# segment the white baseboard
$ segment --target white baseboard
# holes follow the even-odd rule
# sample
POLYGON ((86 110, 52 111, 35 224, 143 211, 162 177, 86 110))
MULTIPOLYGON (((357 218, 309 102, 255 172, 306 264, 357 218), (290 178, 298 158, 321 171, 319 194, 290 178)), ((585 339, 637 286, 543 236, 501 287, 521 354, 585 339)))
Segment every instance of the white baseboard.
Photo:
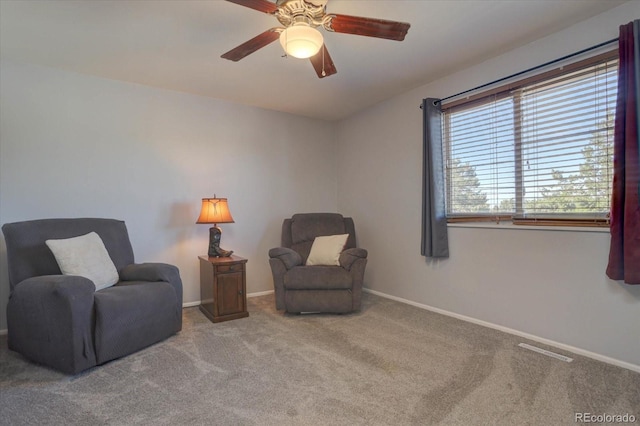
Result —
POLYGON ((465 321, 521 337, 583 356, 640 373, 640 366, 586 350, 544 338, 496 324, 437 308, 398 297, 370 289, 364 288, 363 291, 385 298, 414 306, 423 309, 465 321))
POLYGON ((247 296, 249 298, 262 296, 275 293, 274 292, 274 290, 267 290, 269 291, 256 292, 252 293, 248 293, 247 296))
MULTIPOLYGON (((249 293, 247 294, 247 298, 257 297, 262 296, 268 295, 274 293, 274 290, 270 290, 266 291, 249 293)), ((183 303, 183 308, 193 307, 195 306, 199 306, 201 302, 199 300, 197 301, 191 302, 187 302, 183 303)))

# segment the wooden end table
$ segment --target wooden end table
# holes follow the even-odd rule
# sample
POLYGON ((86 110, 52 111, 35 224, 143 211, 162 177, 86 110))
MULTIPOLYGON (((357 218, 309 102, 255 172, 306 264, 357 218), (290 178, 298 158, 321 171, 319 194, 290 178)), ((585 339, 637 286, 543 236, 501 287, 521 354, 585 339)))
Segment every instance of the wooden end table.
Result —
POLYGON ((199 256, 200 269, 201 302, 199 309, 214 323, 241 318, 248 317, 246 298, 246 267, 247 259, 233 255, 229 257, 217 257, 199 256))

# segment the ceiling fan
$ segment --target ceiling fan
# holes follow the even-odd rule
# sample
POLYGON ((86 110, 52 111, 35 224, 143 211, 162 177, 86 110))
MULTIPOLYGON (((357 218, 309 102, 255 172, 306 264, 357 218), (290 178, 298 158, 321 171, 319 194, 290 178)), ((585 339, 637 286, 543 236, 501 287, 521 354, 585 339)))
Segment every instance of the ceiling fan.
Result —
POLYGON ((337 14, 326 14, 326 0, 278 0, 274 3, 267 0, 226 0, 268 14, 274 15, 283 26, 269 29, 248 41, 225 53, 220 57, 233 61, 238 61, 278 39, 288 55, 300 58, 309 58, 319 78, 335 74, 337 70, 324 44, 322 34, 315 28, 322 27, 327 31, 381 38, 400 41, 404 39, 411 24, 401 22, 337 14))

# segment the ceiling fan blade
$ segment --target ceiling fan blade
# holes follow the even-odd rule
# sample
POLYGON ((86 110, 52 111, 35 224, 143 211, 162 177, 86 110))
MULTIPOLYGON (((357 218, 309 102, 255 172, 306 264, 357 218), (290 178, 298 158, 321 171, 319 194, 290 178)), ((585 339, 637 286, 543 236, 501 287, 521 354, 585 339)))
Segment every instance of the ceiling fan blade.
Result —
POLYGON ((276 4, 266 0, 227 0, 227 1, 253 9, 262 12, 270 14, 274 14, 278 9, 276 4))
POLYGON ((248 41, 225 53, 220 57, 233 61, 237 61, 266 46, 279 38, 281 28, 271 28, 248 41))
POLYGON ((315 55, 310 58, 312 64, 319 78, 323 78, 337 73, 337 70, 334 64, 332 59, 327 50, 324 44, 323 45, 319 52, 315 55))
POLYGON ((327 29, 340 33, 354 34, 365 36, 382 38, 399 41, 403 41, 411 24, 408 23, 346 15, 334 14, 327 25, 327 29))

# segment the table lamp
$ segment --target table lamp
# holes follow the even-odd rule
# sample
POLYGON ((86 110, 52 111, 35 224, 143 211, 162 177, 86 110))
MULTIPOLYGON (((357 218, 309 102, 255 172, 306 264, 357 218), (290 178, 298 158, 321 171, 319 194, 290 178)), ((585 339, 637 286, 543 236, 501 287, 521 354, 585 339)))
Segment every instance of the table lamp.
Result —
POLYGON ((201 211, 196 223, 201 224, 213 224, 214 226, 210 228, 208 255, 210 257, 229 257, 234 252, 220 248, 221 234, 221 229, 216 225, 220 223, 234 223, 228 207, 227 198, 216 198, 215 193, 213 198, 202 198, 202 204, 201 211))

